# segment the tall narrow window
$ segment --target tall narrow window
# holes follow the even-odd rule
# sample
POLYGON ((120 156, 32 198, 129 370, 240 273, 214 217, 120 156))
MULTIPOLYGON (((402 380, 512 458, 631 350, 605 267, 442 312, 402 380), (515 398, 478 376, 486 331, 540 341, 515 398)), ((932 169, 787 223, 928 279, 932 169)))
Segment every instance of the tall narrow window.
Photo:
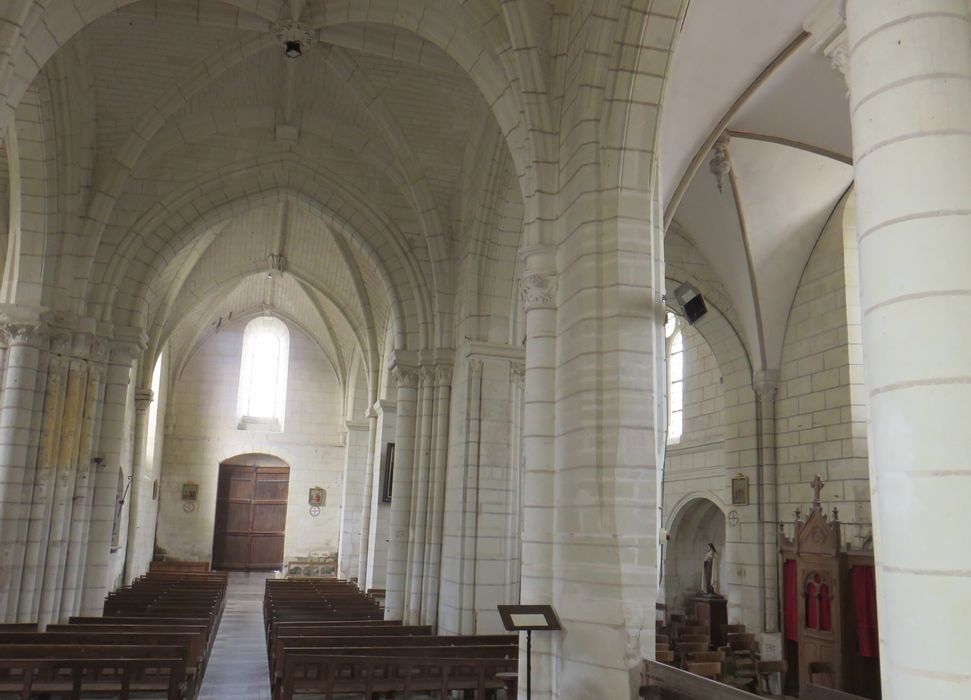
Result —
POLYGON ((244 329, 237 410, 240 429, 282 431, 285 414, 289 348, 289 333, 286 325, 278 319, 270 317, 260 317, 250 322, 244 329))
POLYGON ((677 316, 668 312, 665 327, 665 334, 667 339, 668 355, 668 405, 669 417, 667 442, 676 443, 680 441, 683 431, 684 362, 684 353, 683 334, 677 316))

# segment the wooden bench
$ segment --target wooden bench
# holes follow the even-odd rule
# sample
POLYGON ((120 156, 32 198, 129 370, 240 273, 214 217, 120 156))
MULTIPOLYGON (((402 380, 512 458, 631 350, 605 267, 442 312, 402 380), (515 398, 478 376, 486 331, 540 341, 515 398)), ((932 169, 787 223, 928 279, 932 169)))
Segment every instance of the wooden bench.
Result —
POLYGON ((448 656, 455 654, 488 658, 493 658, 497 653, 499 658, 516 658, 518 654, 518 635, 438 636, 393 635, 383 636, 379 634, 371 636, 278 636, 271 656, 271 685, 278 688, 283 677, 286 657, 292 653, 316 653, 327 654, 366 653, 377 648, 383 655, 428 655, 433 647, 435 655, 448 656))
POLYGON ((184 700, 186 696, 186 662, 183 648, 175 646, 77 645, 18 645, 0 645, 0 693, 19 693, 20 698, 30 698, 52 694, 62 694, 73 699, 111 694, 111 697, 127 700, 134 693, 152 692, 162 694, 168 700, 184 700))
POLYGON ((313 653, 295 653, 287 656, 284 672, 284 682, 275 700, 289 700, 301 694, 312 693, 324 700, 331 700, 339 693, 363 693, 365 698, 372 698, 374 693, 393 693, 407 700, 414 691, 437 691, 443 699, 452 691, 475 691, 477 699, 483 700, 505 686, 504 682, 495 676, 500 673, 516 671, 519 659, 438 658, 422 656, 418 657, 345 655, 324 656, 313 653))
MULTIPOLYGON (((87 646, 121 646, 134 647, 147 646, 178 647, 181 651, 180 657, 185 661, 186 691, 187 697, 193 697, 200 687, 205 665, 206 656, 202 638, 198 634, 191 632, 123 632, 115 629, 93 632, 83 627, 75 627, 74 631, 48 631, 41 633, 0 633, 0 646, 6 645, 27 646, 50 645, 70 649, 76 645, 87 646)), ((57 654, 64 653, 58 648, 57 654)))

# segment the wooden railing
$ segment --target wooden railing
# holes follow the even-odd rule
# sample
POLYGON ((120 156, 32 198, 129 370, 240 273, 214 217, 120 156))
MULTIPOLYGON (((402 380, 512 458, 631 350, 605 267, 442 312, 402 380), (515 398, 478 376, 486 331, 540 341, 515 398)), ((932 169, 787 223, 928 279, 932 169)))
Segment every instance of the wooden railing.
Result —
POLYGON ((644 664, 649 686, 642 690, 642 696, 648 698, 659 698, 674 700, 754 700, 752 694, 727 685, 710 680, 666 664, 645 660, 644 664))
POLYGON ((842 691, 807 683, 802 695, 804 700, 867 700, 860 696, 842 691))
MULTIPOLYGON (((645 660, 645 671, 649 685, 641 690, 641 697, 668 700, 753 700, 752 694, 727 685, 710 680, 666 664, 645 660)), ((802 695, 803 700, 867 700, 860 696, 808 683, 802 695)))

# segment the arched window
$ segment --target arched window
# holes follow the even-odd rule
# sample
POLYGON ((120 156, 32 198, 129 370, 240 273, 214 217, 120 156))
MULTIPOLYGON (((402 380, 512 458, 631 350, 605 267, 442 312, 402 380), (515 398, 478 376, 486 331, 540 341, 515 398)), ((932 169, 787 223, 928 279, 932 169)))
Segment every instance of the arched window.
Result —
POLYGON ((676 443, 680 441, 683 433, 684 359, 684 352, 683 335, 679 321, 675 314, 668 312, 665 327, 665 335, 667 340, 668 358, 668 426, 667 443, 676 443))
POLYGON ((259 317, 250 322, 244 330, 237 409, 240 429, 283 431, 286 397, 289 348, 289 334, 286 324, 274 317, 259 317))

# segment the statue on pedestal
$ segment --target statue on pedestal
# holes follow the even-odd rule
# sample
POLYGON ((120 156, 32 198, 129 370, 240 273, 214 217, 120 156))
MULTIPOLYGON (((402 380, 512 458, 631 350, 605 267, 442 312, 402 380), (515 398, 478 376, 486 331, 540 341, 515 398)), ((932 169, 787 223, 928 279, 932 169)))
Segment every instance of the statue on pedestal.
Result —
POLYGON ((708 543, 703 563, 702 582, 702 593, 705 595, 718 595, 717 590, 718 562, 718 553, 715 547, 712 543, 708 543))

